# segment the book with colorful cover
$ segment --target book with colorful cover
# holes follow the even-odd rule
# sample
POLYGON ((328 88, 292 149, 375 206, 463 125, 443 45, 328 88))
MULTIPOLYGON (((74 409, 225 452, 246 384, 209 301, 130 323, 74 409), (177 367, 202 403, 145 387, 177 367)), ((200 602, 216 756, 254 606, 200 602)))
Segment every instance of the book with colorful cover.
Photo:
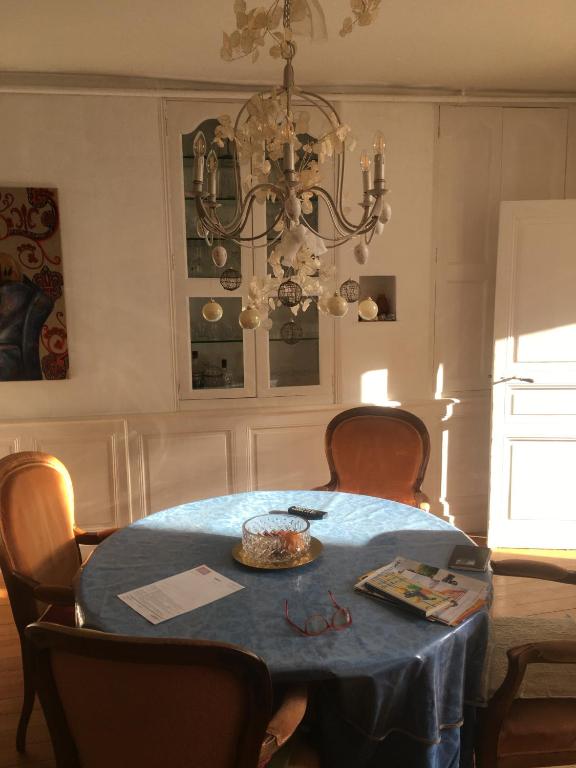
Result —
POLYGON ((355 586, 356 590, 377 598, 393 602, 399 606, 411 608, 428 619, 454 626, 484 606, 487 601, 488 588, 486 582, 402 557, 397 557, 394 561, 362 577, 355 586), (424 600, 421 595, 427 595, 424 600), (393 584, 397 585, 396 591, 393 584), (434 596, 431 600, 430 593, 434 596))

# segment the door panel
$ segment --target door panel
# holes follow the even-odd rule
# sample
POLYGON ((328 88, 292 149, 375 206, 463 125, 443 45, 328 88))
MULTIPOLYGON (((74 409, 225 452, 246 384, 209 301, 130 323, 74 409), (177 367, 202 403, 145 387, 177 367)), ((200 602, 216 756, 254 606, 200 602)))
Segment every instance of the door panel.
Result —
POLYGON ((576 305, 573 298, 576 287, 576 200, 502 202, 496 285, 493 406, 492 413, 491 490, 489 530, 489 546, 564 548, 576 541, 576 502, 571 491, 571 480, 576 462, 576 305), (519 379, 534 379, 532 383, 519 379))

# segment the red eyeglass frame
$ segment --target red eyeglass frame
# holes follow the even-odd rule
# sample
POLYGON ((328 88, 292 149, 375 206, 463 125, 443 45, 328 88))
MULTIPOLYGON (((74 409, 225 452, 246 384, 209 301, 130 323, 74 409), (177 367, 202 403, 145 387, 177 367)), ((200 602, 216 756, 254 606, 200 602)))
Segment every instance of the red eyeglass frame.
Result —
POLYGON ((313 614, 306 619, 305 626, 313 617, 318 616, 322 619, 325 625, 319 632, 311 632, 293 622, 288 613, 288 599, 284 601, 285 618, 289 625, 301 634, 305 636, 317 636, 329 630, 339 631, 348 628, 352 623, 352 617, 349 609, 344 608, 337 603, 332 592, 327 590, 333 605, 336 610, 334 613, 330 622, 322 614, 313 614), (346 622, 338 627, 334 623, 334 617, 338 611, 344 612, 347 618, 346 622))

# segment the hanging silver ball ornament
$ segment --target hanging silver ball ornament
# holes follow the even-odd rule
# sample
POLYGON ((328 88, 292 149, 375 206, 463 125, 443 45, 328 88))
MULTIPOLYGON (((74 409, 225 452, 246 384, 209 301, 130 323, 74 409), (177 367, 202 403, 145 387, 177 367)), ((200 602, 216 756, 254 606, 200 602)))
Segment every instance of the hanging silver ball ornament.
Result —
POLYGON ((371 297, 369 297, 359 302, 358 307, 358 313, 361 319, 367 321, 373 320, 377 317, 378 313, 378 306, 375 301, 373 301, 371 297))
POLYGON ((291 307, 298 305, 302 297, 302 290, 299 284, 289 279, 280 284, 278 291, 278 298, 284 306, 291 307))
POLYGON ((379 223, 385 224, 389 222, 391 218, 392 214, 392 210, 390 204, 387 203, 383 203, 383 207, 379 219, 379 223))
POLYGON ((211 253, 211 255, 213 262, 218 268, 222 268, 226 263, 228 255, 226 250, 223 246, 219 245, 214 247, 211 253))
POLYGON ((353 303, 358 301, 360 289, 360 286, 358 282, 351 279, 349 279, 340 286, 339 292, 342 297, 345 298, 348 303, 353 303))
POLYGON ((248 307, 241 312, 239 316, 239 323, 242 328, 246 330, 252 330, 258 328, 261 322, 260 316, 257 310, 252 307, 248 307))
POLYGON ((202 315, 205 320, 209 322, 217 322, 222 318, 223 314, 223 310, 222 306, 213 299, 212 299, 202 307, 202 315))
POLYGON ((242 276, 240 272, 235 269, 229 268, 224 271, 220 276, 220 283, 222 287, 226 290, 231 291, 235 290, 240 287, 242 280, 242 276))
POLYGON ((296 222, 299 221, 301 214, 301 204, 299 199, 295 195, 291 195, 285 200, 284 210, 289 219, 296 222))
POLYGON ((348 303, 345 298, 335 293, 333 296, 328 299, 327 303, 327 307, 329 314, 335 317, 342 317, 347 314, 348 310, 348 303))
POLYGON ((354 256, 358 264, 363 265, 368 261, 369 255, 369 250, 367 244, 363 241, 354 246, 354 256))

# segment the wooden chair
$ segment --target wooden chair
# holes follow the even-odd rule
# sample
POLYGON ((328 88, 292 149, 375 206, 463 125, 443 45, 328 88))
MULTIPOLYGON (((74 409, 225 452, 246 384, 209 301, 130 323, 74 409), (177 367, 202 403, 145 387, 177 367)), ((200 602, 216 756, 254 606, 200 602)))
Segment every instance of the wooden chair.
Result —
POLYGON ((22 452, 10 455, 0 460, 0 563, 21 645, 24 685, 24 699, 17 731, 17 749, 22 753, 25 749, 26 730, 34 702, 34 685, 23 638, 25 627, 45 613, 46 620, 74 625, 74 594, 72 583, 81 565, 80 544, 97 544, 114 530, 88 533, 74 527, 74 508, 72 484, 66 467, 55 457, 39 452, 22 452))
POLYGON ((292 688, 276 714, 272 717, 272 687, 267 667, 261 658, 236 646, 193 640, 127 637, 36 622, 27 628, 26 635, 34 665, 38 691, 52 740, 58 768, 125 768, 130 765, 145 768, 250 768, 266 765, 273 754, 294 732, 307 709, 306 687, 292 688))
POLYGON ((393 500, 413 506, 429 509, 429 500, 421 489, 430 454, 430 440, 426 425, 416 416, 402 409, 373 406, 363 406, 344 411, 332 419, 327 427, 325 435, 325 449, 331 475, 330 482, 316 490, 342 491, 369 495, 393 500))
MULTIPOLYGON (((541 663, 554 664, 576 664, 576 637, 572 640, 542 641, 522 645, 508 649, 508 669, 506 678, 490 700, 486 710, 482 713, 476 750, 478 768, 539 768, 543 766, 571 765, 576 763, 576 689, 573 698, 516 698, 528 665, 541 663)), ((576 572, 567 570, 555 565, 525 560, 505 560, 491 562, 494 574, 547 580, 576 585, 576 572)))

